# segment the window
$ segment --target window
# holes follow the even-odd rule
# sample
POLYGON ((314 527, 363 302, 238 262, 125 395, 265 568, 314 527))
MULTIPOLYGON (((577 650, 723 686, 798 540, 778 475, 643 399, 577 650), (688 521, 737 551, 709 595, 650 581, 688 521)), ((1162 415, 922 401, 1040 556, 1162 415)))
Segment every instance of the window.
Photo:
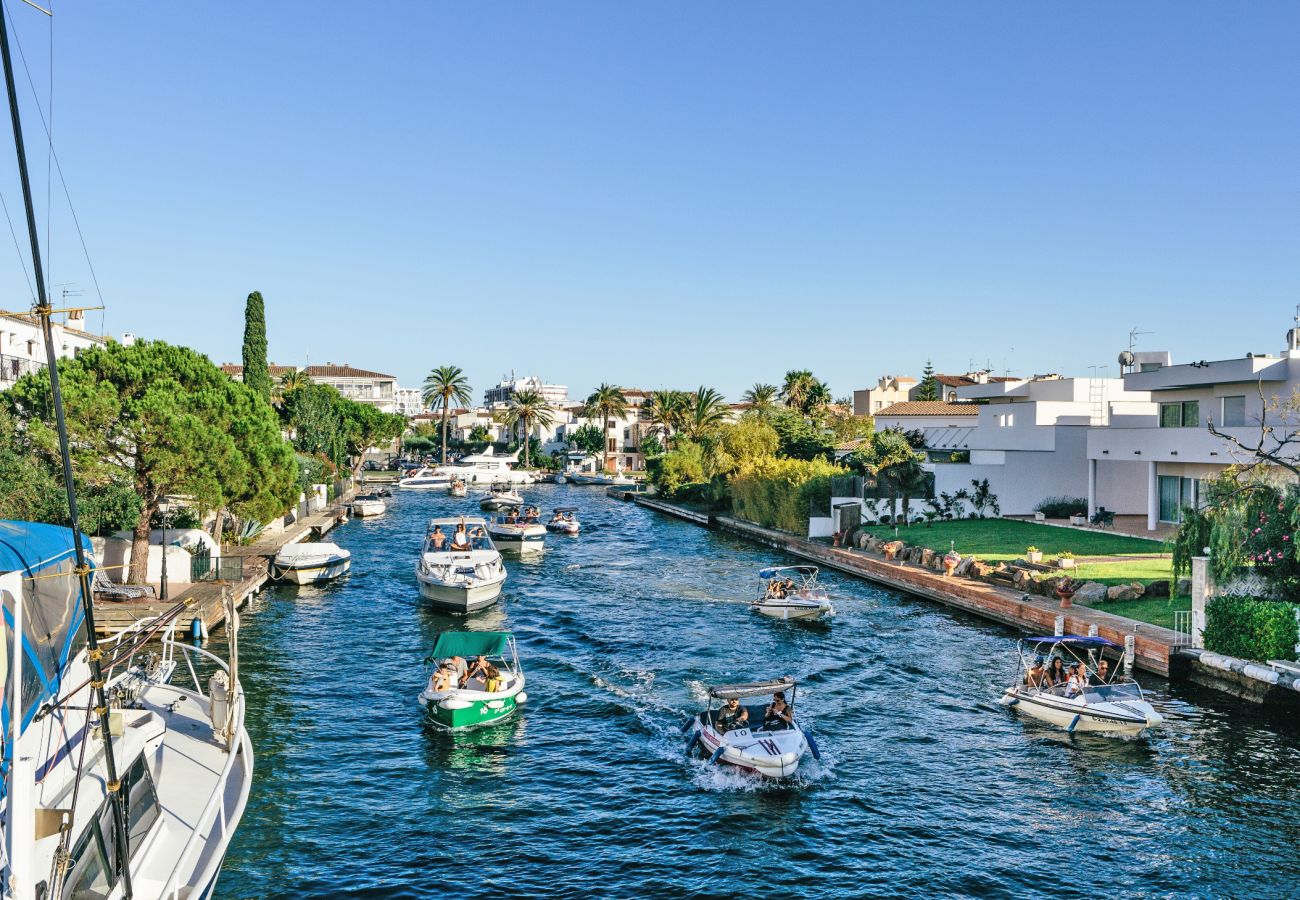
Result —
POLYGON ((1160 404, 1160 411, 1159 426, 1163 428, 1190 427, 1196 427, 1200 426, 1199 407, 1199 401, 1192 400, 1180 402, 1160 404))
POLYGON ((1139 364, 1139 372, 1145 372, 1156 371, 1162 368, 1162 364, 1158 362, 1144 362, 1139 364))
POLYGON ((1199 487, 1196 479, 1176 476, 1168 476, 1160 475, 1158 479, 1159 509, 1159 521, 1176 524, 1180 523, 1184 508, 1197 508, 1199 504, 1199 487))
POLYGON ((1245 425, 1245 398, 1243 394, 1238 396, 1226 396, 1222 398, 1222 408, 1221 425, 1225 427, 1240 427, 1245 425))

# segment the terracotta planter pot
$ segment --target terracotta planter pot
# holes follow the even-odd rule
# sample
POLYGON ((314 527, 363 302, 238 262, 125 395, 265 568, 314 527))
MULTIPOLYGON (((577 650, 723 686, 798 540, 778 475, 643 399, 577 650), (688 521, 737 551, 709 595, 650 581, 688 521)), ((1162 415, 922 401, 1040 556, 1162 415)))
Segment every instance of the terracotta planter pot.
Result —
POLYGON ((893 547, 884 547, 884 553, 886 560, 892 560, 896 557, 897 549, 893 547))
POLYGON ((951 577, 959 562, 952 561, 945 559, 944 564, 944 575, 947 577, 951 577))
POLYGON ((1060 600, 1060 608, 1065 609, 1071 608, 1072 604, 1072 598, 1075 592, 1074 590, 1058 589, 1056 593, 1060 600))

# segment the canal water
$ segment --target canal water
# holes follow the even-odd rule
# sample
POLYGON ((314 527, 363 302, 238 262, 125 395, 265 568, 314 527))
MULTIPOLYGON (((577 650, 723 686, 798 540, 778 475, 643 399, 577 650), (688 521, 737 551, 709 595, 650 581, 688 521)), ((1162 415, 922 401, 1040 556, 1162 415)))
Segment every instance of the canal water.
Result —
POLYGON ((380 520, 353 520, 330 537, 353 551, 353 574, 333 586, 268 590, 243 618, 241 667, 257 758, 256 783, 217 890, 219 898, 424 897, 949 896, 1296 896, 1300 875, 1300 756, 1297 731, 1209 693, 1153 680, 1148 683, 1169 724, 1149 741, 1069 736, 1016 718, 996 703, 1013 670, 1014 633, 855 579, 824 573, 839 613, 830 627, 788 625, 756 616, 747 607, 768 551, 605 497, 601 488, 539 486, 524 493, 539 506, 576 505, 585 528, 578 539, 551 535, 541 562, 513 562, 501 603, 465 620, 433 613, 421 604, 412 572, 425 521, 433 515, 477 511, 476 502, 427 493, 402 492, 380 520), (793 784, 768 785, 683 755, 682 722, 703 703, 707 684, 788 675, 799 677, 798 712, 824 752, 793 784), (427 677, 422 661, 440 629, 510 630, 517 636, 531 700, 516 720, 454 737, 424 729, 416 699, 427 677))

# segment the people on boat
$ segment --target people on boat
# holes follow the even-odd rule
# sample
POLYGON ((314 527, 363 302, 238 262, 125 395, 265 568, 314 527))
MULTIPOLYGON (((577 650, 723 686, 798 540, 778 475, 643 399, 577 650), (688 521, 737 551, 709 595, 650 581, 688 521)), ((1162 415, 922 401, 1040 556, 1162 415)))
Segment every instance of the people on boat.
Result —
POLYGON ((557 510, 554 514, 552 520, 551 518, 551 523, 560 523, 565 521, 565 515, 557 510))
POLYGON ((779 691, 774 694, 772 702, 765 709, 763 726, 765 730, 778 730, 788 728, 793 725, 793 709, 786 703, 783 691, 779 691))
POLYGON ((494 664, 488 663, 484 671, 485 692, 493 693, 500 688, 500 671, 494 664))
POLYGON ((476 678, 483 680, 486 683, 490 666, 485 656, 480 655, 471 663, 470 663, 464 676, 462 676, 461 683, 462 688, 472 680, 476 678))
POLYGON ((474 529, 470 535, 473 550, 474 549, 487 549, 488 545, 488 539, 485 530, 480 526, 474 529))
POLYGON ((768 583, 766 595, 767 599, 784 599, 787 595, 785 584, 781 579, 774 579, 768 583))
POLYGON ((458 523, 452 539, 452 547, 455 549, 468 549, 470 545, 468 534, 464 523, 458 523))
POLYGON ((446 546, 447 538, 440 525, 435 525, 434 529, 430 536, 430 544, 435 552, 441 552, 446 546))
POLYGON ((458 687, 463 685, 468 668, 467 664, 463 657, 458 656, 454 656, 445 661, 450 667, 452 675, 453 684, 458 687))
POLYGON ((782 584, 783 591, 782 596, 787 597, 793 596, 799 592, 792 578, 786 578, 782 584))
POLYGON ((1078 663, 1070 667, 1068 679, 1066 683, 1065 692, 1065 697, 1075 697, 1082 694, 1088 683, 1085 667, 1082 663, 1078 663))
POLYGON ((1109 661, 1103 658, 1097 664, 1095 672, 1089 676, 1088 683, 1093 686, 1105 685, 1109 683, 1111 675, 1109 661))
POLYGON ((1045 668, 1043 656, 1039 656, 1035 658, 1033 665, 1026 671, 1026 683, 1029 688, 1041 688, 1049 686, 1047 669, 1045 668))
POLYGON ((432 678, 431 686, 433 691, 436 692, 451 690, 455 681, 455 673, 449 662, 444 662, 439 665, 432 678))
POLYGON ((718 711, 715 721, 718 732, 725 733, 743 727, 748 724, 748 711, 740 704, 738 699, 733 697, 727 700, 726 704, 718 711))
POLYGON ((1062 685, 1066 683, 1068 679, 1068 674, 1060 657, 1053 657, 1047 669, 1046 679, 1045 687, 1052 687, 1062 685))

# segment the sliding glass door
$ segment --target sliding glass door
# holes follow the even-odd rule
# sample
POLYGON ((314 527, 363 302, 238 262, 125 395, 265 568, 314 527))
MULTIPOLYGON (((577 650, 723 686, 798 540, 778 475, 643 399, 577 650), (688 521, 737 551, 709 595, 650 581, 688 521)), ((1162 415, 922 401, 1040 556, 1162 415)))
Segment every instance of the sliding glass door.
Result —
POLYGON ((1196 479, 1176 476, 1163 476, 1158 476, 1159 506, 1159 518, 1161 522, 1177 524, 1181 522, 1182 510, 1186 507, 1196 508, 1198 501, 1198 487, 1196 479))

